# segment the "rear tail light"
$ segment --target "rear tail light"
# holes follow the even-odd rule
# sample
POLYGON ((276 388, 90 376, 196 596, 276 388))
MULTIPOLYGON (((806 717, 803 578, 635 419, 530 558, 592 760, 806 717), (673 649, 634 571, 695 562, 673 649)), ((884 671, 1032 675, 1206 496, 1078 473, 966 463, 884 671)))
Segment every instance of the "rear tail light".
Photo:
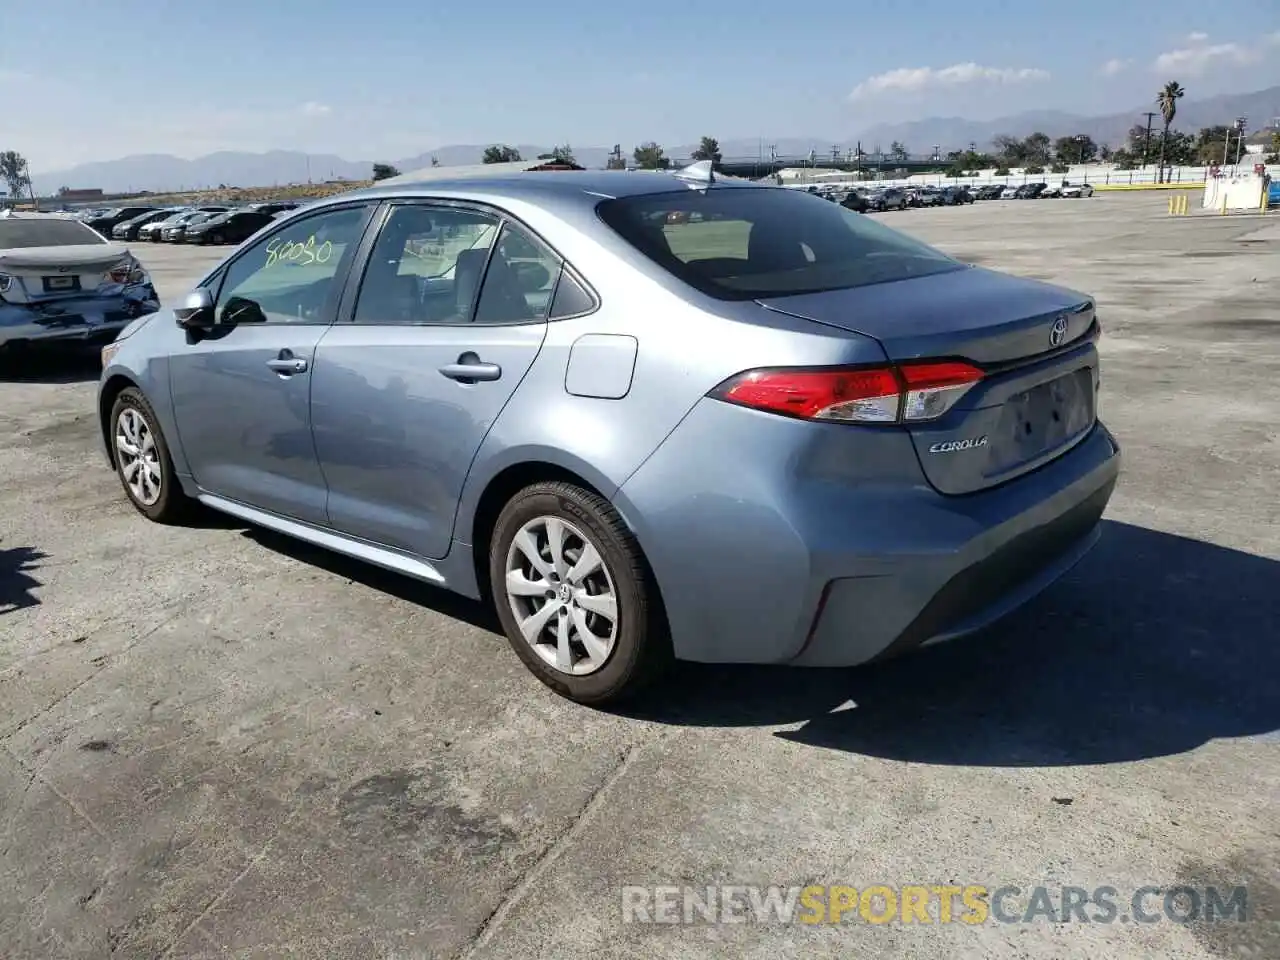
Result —
POLYGON ((858 368, 813 369, 795 368, 755 369, 736 375, 712 391, 711 396, 743 406, 803 419, 868 423, 922 422, 937 419, 953 407, 983 376, 983 370, 963 361, 941 361, 858 368))
POLYGON ((942 362, 936 363, 902 365, 897 369, 904 383, 904 400, 902 418, 907 421, 925 421, 935 419, 945 413, 983 377, 983 371, 969 364, 962 362, 942 362))
POLYGON ((108 274, 109 279, 115 283, 142 283, 146 278, 145 272, 138 261, 131 255, 123 261, 108 274))

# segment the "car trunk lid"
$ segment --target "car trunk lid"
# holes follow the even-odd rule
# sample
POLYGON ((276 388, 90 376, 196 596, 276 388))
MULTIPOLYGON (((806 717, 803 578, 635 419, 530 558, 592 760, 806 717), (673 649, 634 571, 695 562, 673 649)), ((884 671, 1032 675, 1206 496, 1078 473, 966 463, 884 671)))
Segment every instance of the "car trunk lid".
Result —
POLYGON ((899 364, 923 360, 965 360, 983 369, 983 378, 937 420, 906 423, 928 482, 941 493, 955 495, 986 489, 1025 473, 1065 453, 1093 429, 1098 381, 1097 327, 1094 306, 1089 298, 1055 286, 972 268, 932 276, 859 288, 760 300, 761 306, 877 339, 890 360, 899 364))
POLYGON ((120 283, 109 275, 129 263, 130 252, 126 246, 111 244, 86 244, 43 247, 29 247, 0 250, 0 274, 10 278, 6 283, 9 289, 0 295, 11 301, 32 302, 76 296, 96 291, 102 286, 120 283), (20 289, 13 289, 15 283, 20 289))

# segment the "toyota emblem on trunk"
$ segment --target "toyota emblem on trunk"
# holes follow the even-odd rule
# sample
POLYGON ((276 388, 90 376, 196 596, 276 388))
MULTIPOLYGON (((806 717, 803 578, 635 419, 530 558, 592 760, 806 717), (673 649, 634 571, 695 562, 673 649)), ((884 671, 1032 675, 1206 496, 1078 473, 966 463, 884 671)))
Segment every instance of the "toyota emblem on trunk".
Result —
POLYGON ((1051 347, 1056 347, 1060 345, 1065 341, 1067 333, 1068 323, 1067 319, 1065 315, 1060 315, 1055 320, 1051 329, 1049 339, 1051 347))

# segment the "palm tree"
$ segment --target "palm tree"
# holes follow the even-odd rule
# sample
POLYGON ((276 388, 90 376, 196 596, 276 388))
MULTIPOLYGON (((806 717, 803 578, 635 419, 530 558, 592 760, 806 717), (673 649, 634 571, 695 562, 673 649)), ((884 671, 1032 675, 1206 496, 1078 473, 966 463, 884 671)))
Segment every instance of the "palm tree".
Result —
POLYGON ((1177 100, 1184 96, 1185 91, 1177 81, 1170 81, 1161 89, 1156 98, 1156 102, 1163 120, 1163 133, 1161 141, 1159 182, 1163 182, 1165 169, 1165 150, 1170 128, 1177 111, 1177 100))

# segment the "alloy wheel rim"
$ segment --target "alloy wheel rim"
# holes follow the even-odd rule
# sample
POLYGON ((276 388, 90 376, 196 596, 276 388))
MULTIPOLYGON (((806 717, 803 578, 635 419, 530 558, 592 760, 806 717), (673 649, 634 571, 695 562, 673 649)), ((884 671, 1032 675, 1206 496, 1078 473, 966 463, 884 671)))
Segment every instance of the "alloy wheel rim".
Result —
POLYGON ((577 526, 559 517, 543 516, 526 522, 513 538, 506 559, 505 587, 510 608, 523 638, 543 661, 560 673, 577 676, 593 674, 604 666, 616 646, 619 622, 614 581, 599 549, 577 526))
POLYGON ((153 506, 161 495, 162 474, 158 449, 151 428, 141 413, 134 408, 130 407, 122 411, 117 419, 115 435, 115 443, 120 472, 126 486, 134 499, 145 506, 153 506))

